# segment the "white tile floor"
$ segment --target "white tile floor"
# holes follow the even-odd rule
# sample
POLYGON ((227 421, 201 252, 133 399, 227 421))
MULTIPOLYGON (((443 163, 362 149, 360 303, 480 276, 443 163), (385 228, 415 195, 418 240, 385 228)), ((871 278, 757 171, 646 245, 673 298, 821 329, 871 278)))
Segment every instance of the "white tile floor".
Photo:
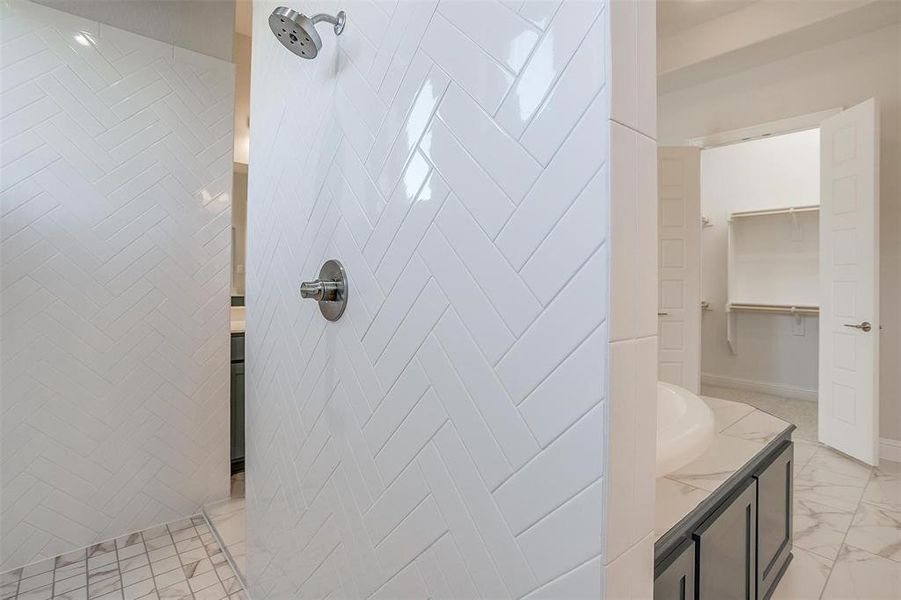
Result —
POLYGON ((746 403, 798 425, 795 435, 794 536, 794 558, 773 596, 773 600, 842 599, 876 600, 901 598, 901 464, 884 461, 878 468, 872 469, 816 443, 816 403, 727 388, 703 386, 702 395, 746 403))
POLYGON ((246 573, 245 516, 245 503, 244 472, 232 477, 231 486, 231 494, 229 499, 213 504, 204 507, 204 511, 220 540, 226 553, 230 558, 242 581, 246 573))
POLYGON ((202 516, 198 516, 163 525, 101 543, 5 573, 0 574, 0 600, 247 600, 243 588, 202 516))

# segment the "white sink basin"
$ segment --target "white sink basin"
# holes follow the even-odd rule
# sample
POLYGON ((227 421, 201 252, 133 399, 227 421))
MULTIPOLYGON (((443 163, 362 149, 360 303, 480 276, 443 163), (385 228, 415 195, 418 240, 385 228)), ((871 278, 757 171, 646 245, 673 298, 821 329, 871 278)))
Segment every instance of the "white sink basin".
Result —
POLYGON ((673 472, 690 463, 704 453, 713 441, 714 433, 714 417, 711 408, 698 396, 686 389, 668 383, 658 382, 657 389, 657 427, 656 476, 660 477, 673 472))

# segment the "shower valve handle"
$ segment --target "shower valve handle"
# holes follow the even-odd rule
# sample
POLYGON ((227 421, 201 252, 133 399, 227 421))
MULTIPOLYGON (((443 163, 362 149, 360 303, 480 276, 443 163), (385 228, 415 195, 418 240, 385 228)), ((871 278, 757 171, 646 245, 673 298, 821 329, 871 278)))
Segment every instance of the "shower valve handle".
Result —
POLYGON ((316 300, 322 302, 336 302, 341 291, 341 283, 336 281, 326 281, 316 280, 308 282, 302 282, 300 287, 301 297, 316 300))
POLYGON ((339 261, 333 259, 325 262, 320 270, 319 278, 313 281, 302 282, 300 286, 300 294, 302 298, 316 300, 319 304, 320 311, 327 320, 336 321, 342 316, 347 303, 348 291, 346 275, 343 267, 339 261))

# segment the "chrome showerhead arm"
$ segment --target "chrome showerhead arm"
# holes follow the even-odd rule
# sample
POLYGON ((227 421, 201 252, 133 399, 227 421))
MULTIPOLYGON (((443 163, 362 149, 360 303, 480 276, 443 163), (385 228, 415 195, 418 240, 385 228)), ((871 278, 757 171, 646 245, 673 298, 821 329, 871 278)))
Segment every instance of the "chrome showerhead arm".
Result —
POLYGON ((336 16, 332 16, 328 14, 322 13, 314 15, 309 19, 315 24, 321 22, 326 22, 333 25, 335 34, 340 35, 344 28, 346 21, 346 15, 343 10, 338 12, 336 16))

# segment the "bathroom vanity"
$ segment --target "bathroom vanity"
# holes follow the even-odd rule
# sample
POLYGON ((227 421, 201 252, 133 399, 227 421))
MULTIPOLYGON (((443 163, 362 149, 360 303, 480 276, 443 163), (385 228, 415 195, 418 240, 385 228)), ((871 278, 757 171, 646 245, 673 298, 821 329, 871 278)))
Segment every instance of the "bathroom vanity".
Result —
POLYGON ((655 545, 655 600, 692 600, 768 599, 772 594, 791 559, 792 541, 793 425, 755 409, 718 434, 707 455, 658 481, 658 532, 660 520, 674 524, 659 537, 655 545), (734 436, 725 435, 734 429, 734 436))

